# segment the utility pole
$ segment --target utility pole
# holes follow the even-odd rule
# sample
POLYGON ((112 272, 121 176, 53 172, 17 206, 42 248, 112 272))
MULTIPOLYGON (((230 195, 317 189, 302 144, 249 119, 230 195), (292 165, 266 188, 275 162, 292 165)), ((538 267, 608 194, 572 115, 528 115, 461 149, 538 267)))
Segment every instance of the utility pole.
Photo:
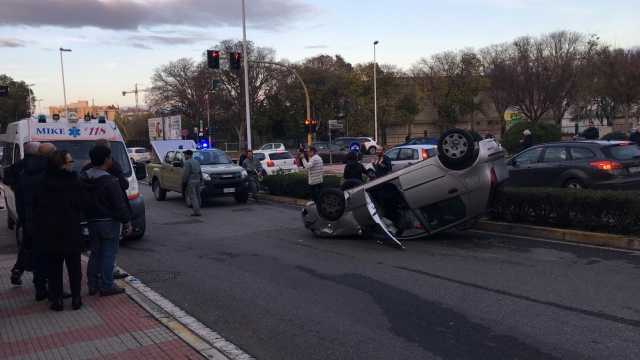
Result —
POLYGON ((146 92, 150 91, 151 89, 150 88, 140 89, 138 88, 138 84, 136 83, 133 90, 126 91, 122 91, 122 95, 125 96, 128 94, 133 94, 135 95, 136 113, 140 112, 139 111, 139 93, 146 92))
POLYGON ((251 128, 250 105, 249 87, 248 70, 248 55, 247 51, 246 28, 246 19, 245 0, 242 0, 242 18, 243 34, 244 74, 244 79, 246 114, 247 141, 247 148, 250 149, 252 148, 251 137, 251 128))
POLYGON ((377 66, 376 51, 376 47, 379 43, 380 42, 376 40, 373 44, 374 50, 374 65, 373 63, 374 69, 374 128, 375 126, 374 134, 376 143, 378 143, 378 128, 377 105, 377 66))
POLYGON ((62 53, 65 52, 70 52, 73 50, 69 49, 65 49, 61 47, 59 49, 60 55, 61 67, 63 86, 63 95, 64 99, 65 115, 65 119, 68 119, 68 108, 66 94, 66 88, 64 71, 63 58, 62 53))

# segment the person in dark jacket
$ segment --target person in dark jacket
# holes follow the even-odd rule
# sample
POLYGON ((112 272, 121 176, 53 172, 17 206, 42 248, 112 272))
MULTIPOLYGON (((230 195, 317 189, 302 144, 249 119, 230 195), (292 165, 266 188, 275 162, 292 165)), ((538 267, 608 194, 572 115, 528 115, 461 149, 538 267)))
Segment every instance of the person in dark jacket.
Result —
MULTIPOLYGON (((28 168, 31 173, 41 159, 38 155, 39 142, 30 142, 24 145, 24 158, 13 165, 7 173, 5 177, 5 184, 9 185, 13 189, 15 196, 15 202, 18 219, 22 233, 22 241, 18 250, 18 254, 16 262, 11 271, 11 283, 14 285, 22 285, 21 277, 24 272, 32 269, 33 261, 32 235, 23 224, 31 224, 25 213, 28 207, 30 216, 31 212, 32 195, 33 191, 24 187, 22 183, 25 177, 25 168, 28 168), (26 204, 25 195, 28 195, 28 205, 26 204)), ((36 283, 36 291, 38 287, 36 283)))
POLYGON ((246 149, 244 150, 243 150, 239 158, 238 162, 238 166, 240 166, 242 167, 246 158, 247 158, 248 152, 251 150, 246 149))
POLYGON ((532 133, 529 129, 525 129, 523 132, 523 137, 520 141, 521 147, 521 151, 525 150, 532 146, 533 146, 533 137, 532 133))
POLYGON ((345 181, 350 180, 357 180, 361 182, 363 181, 363 176, 366 176, 366 170, 362 164, 358 160, 358 155, 354 152, 350 152, 347 156, 346 160, 343 174, 343 178, 345 181))
POLYGON ((66 265, 72 297, 72 308, 77 311, 82 306, 81 297, 81 281, 82 277, 81 260, 81 253, 83 246, 81 235, 81 218, 88 202, 82 185, 76 173, 72 170, 74 161, 69 152, 63 150, 54 152, 48 159, 48 167, 40 188, 34 196, 33 207, 36 241, 42 248, 43 253, 47 255, 49 298, 51 302, 50 308, 55 311, 63 311, 63 264, 66 265))
POLYGON ((392 162, 390 158, 384 154, 384 150, 380 148, 377 152, 377 158, 373 165, 376 173, 376 177, 380 177, 384 176, 388 174, 392 171, 392 162))
POLYGON ((125 193, 121 189, 118 179, 108 172, 114 163, 111 157, 111 150, 104 146, 95 146, 90 152, 90 156, 93 167, 83 174, 91 203, 85 215, 88 221, 91 240, 91 252, 87 272, 89 294, 94 295, 99 292, 102 297, 124 293, 124 289, 116 286, 113 281, 113 273, 122 225, 130 221, 131 213, 125 193))

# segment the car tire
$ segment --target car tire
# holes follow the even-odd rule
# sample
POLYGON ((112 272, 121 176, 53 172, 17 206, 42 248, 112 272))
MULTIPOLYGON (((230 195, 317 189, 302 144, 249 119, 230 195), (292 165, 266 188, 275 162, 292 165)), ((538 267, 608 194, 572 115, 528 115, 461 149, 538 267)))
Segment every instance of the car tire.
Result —
POLYGON ((586 187, 583 181, 579 179, 575 178, 571 178, 571 179, 566 180, 563 185, 564 188, 579 190, 587 188, 586 187))
POLYGON ((152 183, 152 189, 154 196, 157 201, 165 201, 166 199, 167 191, 161 188, 159 180, 155 179, 154 179, 152 183))
POLYGON ((374 146, 372 146, 368 148, 367 153, 370 155, 375 155, 377 151, 377 148, 374 146))
POLYGON ((247 191, 242 191, 244 192, 239 192, 234 195, 235 201, 240 204, 245 204, 248 202, 249 194, 247 191))
POLYGON ((318 196, 318 201, 316 204, 316 208, 320 216, 329 221, 337 221, 344 214, 346 203, 344 196, 344 192, 338 189, 323 189, 318 196))
POLYGON ((341 190, 345 191, 347 190, 361 186, 364 184, 361 180, 355 179, 348 179, 344 181, 341 186, 341 190))
POLYGON ((450 129, 442 134, 438 142, 438 157, 443 166, 451 170, 463 170, 473 165, 478 156, 477 144, 472 135, 467 131, 460 129, 450 129))

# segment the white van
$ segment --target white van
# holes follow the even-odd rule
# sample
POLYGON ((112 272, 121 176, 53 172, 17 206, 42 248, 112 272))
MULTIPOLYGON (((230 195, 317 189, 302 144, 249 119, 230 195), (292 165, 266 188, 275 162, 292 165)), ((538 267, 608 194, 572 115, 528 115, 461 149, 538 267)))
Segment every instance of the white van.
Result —
MULTIPOLYGON (((23 158, 25 144, 32 141, 53 143, 58 150, 66 150, 70 152, 75 161, 73 166, 78 173, 89 161, 89 152, 97 140, 104 139, 110 142, 113 160, 121 166, 129 184, 127 194, 132 210, 132 224, 133 230, 130 237, 135 239, 143 237, 146 229, 145 209, 144 200, 139 188, 135 170, 128 155, 126 146, 122 136, 115 123, 107 120, 103 116, 96 119, 76 119, 70 116, 69 120, 57 116, 51 117, 40 115, 36 118, 30 118, 11 123, 7 126, 6 133, 0 135, 0 169, 0 175, 4 176, 5 169, 23 158)), ((18 220, 13 189, 5 184, 0 182, 6 201, 9 228, 13 226, 18 220)))

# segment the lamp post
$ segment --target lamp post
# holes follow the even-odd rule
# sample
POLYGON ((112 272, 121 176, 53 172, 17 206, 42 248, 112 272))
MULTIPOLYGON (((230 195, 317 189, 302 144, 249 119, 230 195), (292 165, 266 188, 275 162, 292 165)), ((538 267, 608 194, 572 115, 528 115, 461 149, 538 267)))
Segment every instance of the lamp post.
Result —
POLYGON ((69 49, 65 49, 61 47, 59 48, 60 54, 61 67, 63 86, 64 105, 65 109, 65 119, 68 119, 68 110, 66 94, 66 89, 64 71, 63 58, 62 53, 65 52, 70 52, 73 50, 69 49))
POLYGON ((378 141, 378 129, 377 106, 377 66, 376 51, 376 47, 379 43, 380 42, 376 40, 373 44, 374 56, 374 65, 373 63, 374 69, 374 128, 375 126, 374 137, 377 144, 378 141))
POLYGON ((246 116, 247 140, 247 148, 250 149, 252 148, 251 137, 251 130, 250 107, 249 87, 248 70, 248 55, 247 51, 246 28, 246 21, 245 0, 242 0, 242 16, 243 38, 244 79, 245 96, 246 116))

